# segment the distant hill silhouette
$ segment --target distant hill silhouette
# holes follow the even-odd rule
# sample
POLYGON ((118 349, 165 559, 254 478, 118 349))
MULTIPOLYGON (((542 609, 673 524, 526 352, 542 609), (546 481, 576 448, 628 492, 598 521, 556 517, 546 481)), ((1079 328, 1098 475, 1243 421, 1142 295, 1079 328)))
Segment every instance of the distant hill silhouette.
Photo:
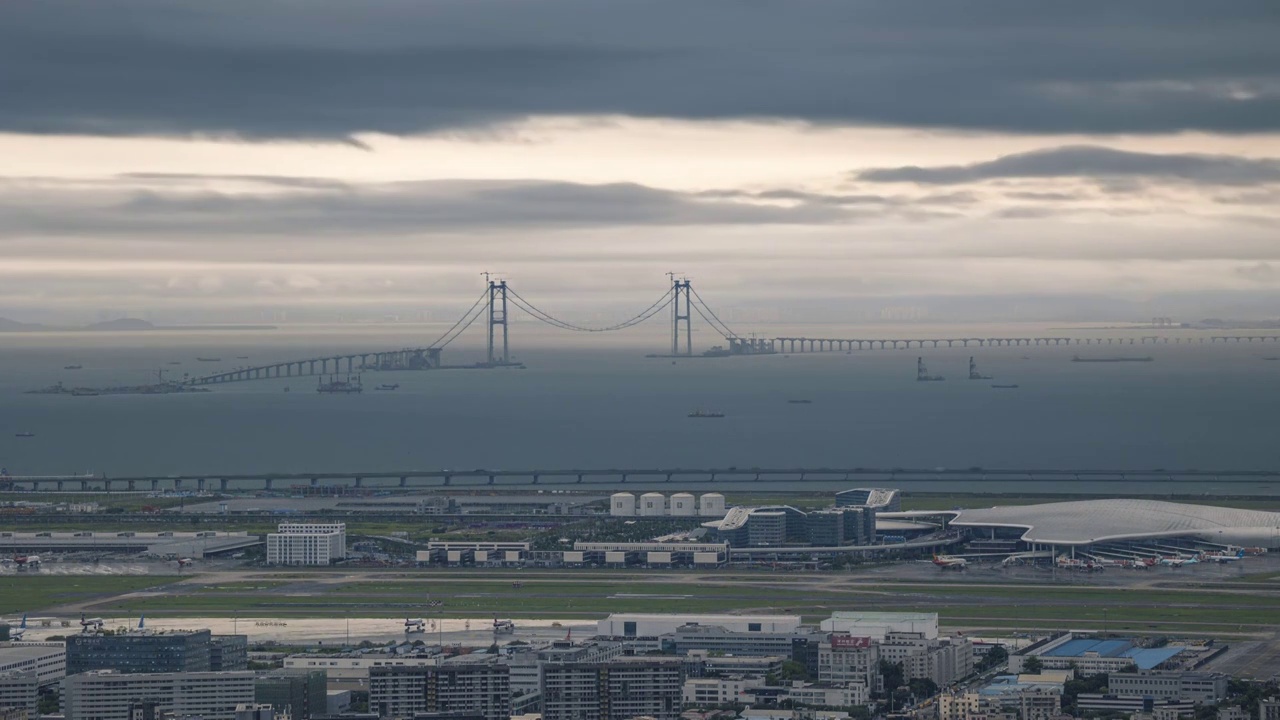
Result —
POLYGON ((9 331, 29 331, 46 329, 46 326, 38 324, 20 322, 5 318, 0 317, 0 332, 9 331))

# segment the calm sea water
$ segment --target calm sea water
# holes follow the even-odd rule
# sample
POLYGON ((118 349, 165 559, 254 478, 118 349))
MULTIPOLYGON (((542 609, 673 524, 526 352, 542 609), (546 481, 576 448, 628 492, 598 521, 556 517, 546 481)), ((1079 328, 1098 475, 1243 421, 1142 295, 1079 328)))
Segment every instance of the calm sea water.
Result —
MULTIPOLYGON (((358 349, 385 349, 417 344, 441 331, 437 327, 377 326, 352 328, 296 327, 272 331, 0 334, 0 463, 16 474, 96 472, 112 475, 474 468, 785 466, 1279 469, 1280 361, 1280 345, 987 348, 885 351, 675 361, 642 357, 663 347, 661 328, 617 342, 548 334, 520 325, 511 329, 525 370, 365 373, 366 392, 357 396, 318 395, 313 377, 224 385, 205 395, 76 397, 22 394, 59 380, 83 386, 148 382, 160 368, 176 375, 358 349), (1152 363, 1071 363, 1074 355, 1154 355, 1152 363), (969 355, 998 383, 1017 383, 1017 390, 995 390, 989 382, 966 380, 969 355), (916 383, 915 360, 919 354, 946 382, 916 383), (687 419, 695 408, 725 412, 724 419, 687 419), (401 384, 393 393, 372 390, 384 381, 401 384), (220 356, 219 363, 196 362, 198 356, 220 356)), ((1050 331, 1032 326, 993 328, 844 328, 786 328, 784 334, 836 337, 883 337, 1027 335, 1138 336, 1120 331, 1050 331)), ((446 352, 446 363, 480 360, 480 336, 475 331, 446 352)), ((1260 480, 1256 494, 1280 494, 1280 489, 1260 480)))

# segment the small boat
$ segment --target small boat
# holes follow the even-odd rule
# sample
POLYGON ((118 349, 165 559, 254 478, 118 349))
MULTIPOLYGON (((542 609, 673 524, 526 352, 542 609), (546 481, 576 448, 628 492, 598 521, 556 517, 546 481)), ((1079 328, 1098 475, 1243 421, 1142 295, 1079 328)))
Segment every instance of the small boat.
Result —
POLYGON ((197 357, 197 361, 202 362, 220 362, 222 358, 213 357, 215 358, 197 357))
POLYGON ((236 359, 238 359, 242 360, 249 359, 249 356, 236 356, 236 359))
POLYGON ((791 399, 787 401, 790 404, 811 404, 813 401, 806 399, 791 399))
POLYGON ((90 388, 73 388, 70 394, 73 396, 81 397, 90 396, 98 396, 99 392, 90 388))
POLYGON ((172 366, 181 365, 181 361, 169 361, 167 364, 172 366))
POLYGON ((713 412, 700 410, 696 410, 687 414, 687 417, 692 418, 721 418, 725 417, 725 414, 720 412, 713 412))
POLYGON ((396 383, 394 384, 381 384, 377 386, 377 390, 392 391, 397 390, 400 384, 396 383))
POLYGON ((990 387, 997 389, 1015 389, 1019 387, 1017 384, 994 384, 990 387))
POLYGON ((68 365, 64 366, 63 370, 79 370, 83 368, 83 366, 79 364, 68 365))
POLYGON ((25 432, 21 432, 15 433, 15 437, 22 438, 28 438, 35 437, 35 433, 23 431, 25 432))
POLYGON ((283 391, 287 393, 290 392, 290 388, 289 386, 285 386, 283 389, 283 391))

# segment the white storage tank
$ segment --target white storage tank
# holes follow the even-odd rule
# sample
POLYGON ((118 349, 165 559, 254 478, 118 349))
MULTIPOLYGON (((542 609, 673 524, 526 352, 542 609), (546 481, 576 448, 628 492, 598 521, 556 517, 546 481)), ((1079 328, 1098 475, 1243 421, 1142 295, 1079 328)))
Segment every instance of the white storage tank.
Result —
POLYGON ((724 496, 718 493, 707 493, 702 495, 699 500, 699 515, 705 517, 724 517, 726 513, 726 506, 724 496))
POLYGON ((643 494, 640 498, 639 515, 644 516, 662 516, 666 514, 666 497, 660 493, 653 492, 643 494))
POLYGON ((671 496, 670 501, 670 515, 675 516, 690 517, 697 516, 698 512, 696 503, 695 496, 689 493, 678 493, 671 496))
POLYGON ((621 492, 611 495, 611 501, 610 512, 611 516, 620 517, 628 517, 636 515, 636 499, 633 494, 625 492, 621 492))

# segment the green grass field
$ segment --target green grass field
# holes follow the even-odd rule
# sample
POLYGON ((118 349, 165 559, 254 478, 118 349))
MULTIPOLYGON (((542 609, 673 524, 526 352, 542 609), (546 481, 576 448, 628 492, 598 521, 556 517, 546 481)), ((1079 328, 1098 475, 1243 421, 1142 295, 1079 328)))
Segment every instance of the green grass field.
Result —
POLYGON ((7 576, 0 582, 0 612, 7 614, 38 611, 64 604, 89 600, 99 597, 106 598, 149 588, 160 587, 179 580, 177 576, 41 576, 30 574, 19 578, 7 576))

